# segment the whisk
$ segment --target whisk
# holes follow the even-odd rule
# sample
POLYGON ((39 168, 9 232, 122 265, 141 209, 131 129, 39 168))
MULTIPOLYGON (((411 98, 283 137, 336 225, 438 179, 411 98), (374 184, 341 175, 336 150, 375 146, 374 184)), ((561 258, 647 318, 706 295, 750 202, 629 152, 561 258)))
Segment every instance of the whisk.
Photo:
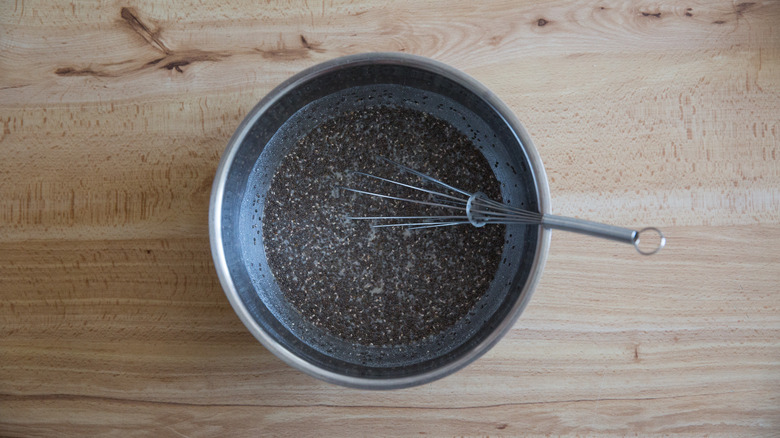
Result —
POLYGON ((550 228, 579 233, 626 243, 632 244, 639 253, 645 255, 655 254, 665 246, 666 240, 662 232, 654 227, 648 227, 638 231, 591 221, 536 212, 512 206, 492 200, 482 192, 470 193, 392 160, 382 157, 376 157, 380 160, 391 164, 402 172, 407 172, 447 190, 448 193, 416 186, 358 171, 352 171, 351 174, 380 181, 385 184, 399 186, 432 195, 429 201, 373 192, 342 186, 336 186, 337 188, 364 195, 453 210, 454 214, 446 215, 414 216, 345 216, 351 220, 371 220, 378 222, 370 225, 375 228, 388 227, 405 227, 409 229, 420 229, 470 224, 476 227, 482 227, 488 224, 536 224, 550 228), (640 247, 640 236, 647 233, 657 233, 658 244, 650 249, 640 247))

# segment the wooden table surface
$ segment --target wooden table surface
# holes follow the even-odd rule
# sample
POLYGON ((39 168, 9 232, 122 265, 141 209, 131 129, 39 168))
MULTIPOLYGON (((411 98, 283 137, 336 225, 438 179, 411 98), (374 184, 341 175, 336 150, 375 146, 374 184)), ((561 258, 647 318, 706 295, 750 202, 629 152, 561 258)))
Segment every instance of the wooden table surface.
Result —
POLYGON ((242 0, 215 2, 147 0, 54 2, 14 0, 0 6, 0 436, 179 436, 612 435, 777 436, 780 432, 780 7, 778 1, 732 2, 512 2, 262 2, 242 0), (207 215, 211 185, 220 156, 237 125, 258 100, 287 77, 307 67, 338 56, 371 51, 400 51, 428 56, 462 69, 496 92, 518 116, 532 136, 548 170, 554 212, 629 226, 656 225, 666 232, 669 244, 658 256, 642 257, 620 244, 554 232, 547 267, 529 307, 509 334, 483 358, 448 378, 417 388, 385 392, 346 389, 315 380, 283 364, 251 336, 232 310, 218 282, 209 250, 207 215))

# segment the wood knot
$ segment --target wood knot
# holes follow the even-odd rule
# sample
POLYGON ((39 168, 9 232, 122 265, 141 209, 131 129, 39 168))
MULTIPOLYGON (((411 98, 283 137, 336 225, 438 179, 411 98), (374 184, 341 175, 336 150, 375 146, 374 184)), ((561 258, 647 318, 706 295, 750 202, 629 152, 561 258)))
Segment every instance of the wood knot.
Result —
POLYGON ((539 18, 537 22, 537 25, 540 27, 542 27, 548 24, 550 22, 543 18, 539 18))
POLYGON ((62 68, 57 68, 54 72, 56 75, 68 77, 69 76, 85 76, 104 77, 115 76, 109 73, 101 71, 96 71, 91 68, 83 68, 79 69, 71 67, 60 67, 62 68))
POLYGON ((170 62, 160 67, 169 70, 174 70, 174 69, 178 72, 183 73, 183 70, 180 68, 183 66, 189 65, 191 61, 185 60, 178 60, 180 61, 176 61, 170 62))

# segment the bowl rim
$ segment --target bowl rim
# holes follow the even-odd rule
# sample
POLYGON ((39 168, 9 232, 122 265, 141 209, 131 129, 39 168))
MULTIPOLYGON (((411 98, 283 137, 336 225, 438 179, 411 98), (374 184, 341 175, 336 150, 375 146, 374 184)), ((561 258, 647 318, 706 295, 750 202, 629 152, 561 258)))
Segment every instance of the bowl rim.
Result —
POLYGON ((539 208, 544 215, 551 212, 549 187, 543 163, 528 133, 512 111, 491 91, 475 79, 461 71, 441 62, 421 56, 402 53, 373 52, 335 58, 313 66, 294 75, 270 91, 247 115, 240 124, 229 141, 218 166, 212 187, 209 209, 209 233, 212 256, 222 288, 235 312, 246 327, 269 351, 289 365, 314 377, 332 383, 349 387, 368 389, 393 389, 420 385, 445 377, 470 364, 492 348, 512 327, 527 305, 540 279, 548 255, 551 233, 550 229, 540 225, 538 229, 538 242, 530 272, 519 299, 498 326, 481 342, 465 354, 446 365, 412 376, 385 378, 359 377, 341 374, 319 367, 303 359, 281 345, 268 334, 253 318, 241 299, 229 271, 223 244, 221 215, 226 181, 239 147, 254 124, 272 105, 290 91, 316 77, 349 66, 368 64, 393 64, 414 67, 440 75, 456 82, 478 95, 494 109, 518 136, 524 146, 536 184, 539 208))

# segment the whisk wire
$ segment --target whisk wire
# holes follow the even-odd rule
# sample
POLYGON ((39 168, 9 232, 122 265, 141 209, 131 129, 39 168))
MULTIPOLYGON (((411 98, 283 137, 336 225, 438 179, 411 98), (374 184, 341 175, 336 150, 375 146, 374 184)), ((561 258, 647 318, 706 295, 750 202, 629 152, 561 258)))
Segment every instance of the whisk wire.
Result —
POLYGON ((415 190, 431 194, 440 197, 447 199, 463 202, 465 202, 462 198, 435 191, 414 186, 397 181, 357 171, 353 171, 352 174, 359 175, 375 179, 381 181, 393 184, 415 190))
POLYGON ((424 205, 454 209, 464 210, 465 212, 465 207, 461 207, 457 206, 440 203, 426 201, 415 199, 394 196, 381 194, 347 187, 338 185, 335 187, 356 193, 368 195, 382 198, 402 201, 424 205))
POLYGON ((470 197, 472 194, 463 190, 459 189, 430 176, 416 170, 408 167, 402 164, 389 159, 384 157, 378 156, 377 159, 392 164, 401 170, 415 175, 423 179, 434 183, 442 186, 458 193, 460 193, 468 197, 470 197))
POLYGON ((400 227, 405 227, 410 230, 419 229, 440 227, 456 225, 468 224, 471 222, 465 221, 449 221, 447 222, 420 222, 402 223, 382 224, 374 225, 373 228, 400 227))

